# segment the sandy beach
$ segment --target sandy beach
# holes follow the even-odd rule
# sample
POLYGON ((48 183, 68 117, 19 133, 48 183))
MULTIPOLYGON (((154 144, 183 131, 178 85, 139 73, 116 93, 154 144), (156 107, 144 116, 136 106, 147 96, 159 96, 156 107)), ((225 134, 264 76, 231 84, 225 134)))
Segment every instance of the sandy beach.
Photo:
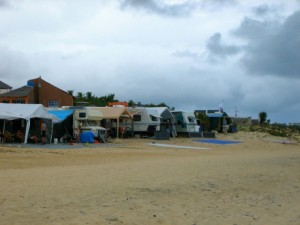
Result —
POLYGON ((240 141, 236 144, 220 145, 197 142, 197 138, 179 138, 163 141, 148 139, 132 139, 118 140, 109 145, 98 144, 98 147, 84 146, 84 148, 49 149, 45 148, 32 148, 5 146, 0 146, 0 225, 28 224, 32 225, 51 224, 64 224, 69 225, 94 224, 139 225, 143 224, 186 225, 206 224, 213 225, 279 224, 277 225, 300 224, 300 143, 289 142, 263 134, 240 132, 236 134, 218 135, 217 139, 240 141), (180 148, 150 145, 154 143, 192 147, 194 148, 180 148))

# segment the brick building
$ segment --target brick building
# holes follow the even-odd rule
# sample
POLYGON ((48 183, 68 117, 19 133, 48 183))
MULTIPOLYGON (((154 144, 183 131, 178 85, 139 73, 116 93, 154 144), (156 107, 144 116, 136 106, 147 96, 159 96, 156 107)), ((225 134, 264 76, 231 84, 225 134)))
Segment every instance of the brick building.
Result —
POLYGON ((73 106, 73 96, 42 79, 43 78, 39 77, 35 79, 28 80, 27 85, 7 92, 0 95, 0 103, 11 103, 32 104, 41 104, 47 107, 60 107, 65 105, 69 106, 73 106))

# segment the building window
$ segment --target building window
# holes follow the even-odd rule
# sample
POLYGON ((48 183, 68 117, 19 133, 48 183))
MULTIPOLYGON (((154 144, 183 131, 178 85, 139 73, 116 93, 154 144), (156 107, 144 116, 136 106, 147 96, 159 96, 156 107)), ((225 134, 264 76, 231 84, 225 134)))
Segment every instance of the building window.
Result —
POLYGON ((10 101, 8 100, 3 100, 2 103, 10 103, 10 101))
POLYGON ((25 104, 25 100, 21 99, 15 99, 17 100, 12 100, 12 103, 17 104, 25 104))
POLYGON ((48 107, 58 107, 58 102, 56 101, 48 101, 48 107))

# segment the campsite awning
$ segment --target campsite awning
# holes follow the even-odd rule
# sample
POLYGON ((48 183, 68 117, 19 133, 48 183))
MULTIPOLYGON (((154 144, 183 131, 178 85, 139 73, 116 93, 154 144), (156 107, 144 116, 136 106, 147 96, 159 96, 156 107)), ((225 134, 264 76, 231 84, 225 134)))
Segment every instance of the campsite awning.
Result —
POLYGON ((56 117, 59 121, 63 121, 72 114, 73 114, 73 111, 75 110, 56 110, 50 109, 52 110, 48 110, 48 112, 56 117))
POLYGON ((99 110, 103 115, 103 119, 116 119, 117 121, 117 137, 119 137, 119 121, 122 116, 130 116, 128 117, 132 119, 133 115, 124 107, 87 107, 85 108, 90 109, 99 110))
POLYGON ((47 112, 46 108, 43 105, 39 104, 14 104, 0 103, 0 119, 8 120, 23 119, 27 120, 31 118, 37 118, 48 119, 56 121, 57 119, 58 118, 53 118, 53 116, 47 112))
POLYGON ((131 119, 132 117, 132 116, 125 107, 87 107, 85 108, 90 109, 99 110, 103 115, 103 119, 119 119, 123 114, 128 115, 131 119))
MULTIPOLYGON (((40 104, 14 104, 0 103, 0 119, 5 120, 10 120, 23 119, 27 121, 26 126, 25 136, 24 143, 27 143, 27 141, 30 125, 30 119, 34 118, 38 118, 43 119, 48 121, 47 129, 50 137, 50 141, 51 141, 52 135, 52 123, 54 122, 58 122, 59 120, 54 116, 49 113, 48 112, 44 106, 40 104)), ((5 128, 6 127, 3 127, 3 132, 5 128)))

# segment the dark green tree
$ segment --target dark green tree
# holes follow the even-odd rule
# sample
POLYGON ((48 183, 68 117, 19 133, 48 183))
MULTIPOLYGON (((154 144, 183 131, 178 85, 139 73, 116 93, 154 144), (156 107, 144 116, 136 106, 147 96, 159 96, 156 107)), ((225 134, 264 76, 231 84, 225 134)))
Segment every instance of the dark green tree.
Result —
POLYGON ((88 101, 92 100, 93 96, 92 92, 86 92, 86 94, 85 95, 88 101))
POLYGON ((74 90, 67 90, 67 93, 73 96, 74 90))
POLYGON ((129 100, 128 103, 129 108, 130 107, 134 107, 136 103, 132 100, 129 100))
POLYGON ((198 119, 202 130, 207 131, 208 131, 210 123, 209 118, 205 113, 201 112, 197 114, 197 117, 198 119))
POLYGON ((266 123, 267 119, 267 113, 263 111, 259 113, 259 121, 260 125, 264 125, 266 123))
POLYGON ((82 92, 77 92, 76 98, 77 98, 81 100, 85 97, 84 96, 82 92))

